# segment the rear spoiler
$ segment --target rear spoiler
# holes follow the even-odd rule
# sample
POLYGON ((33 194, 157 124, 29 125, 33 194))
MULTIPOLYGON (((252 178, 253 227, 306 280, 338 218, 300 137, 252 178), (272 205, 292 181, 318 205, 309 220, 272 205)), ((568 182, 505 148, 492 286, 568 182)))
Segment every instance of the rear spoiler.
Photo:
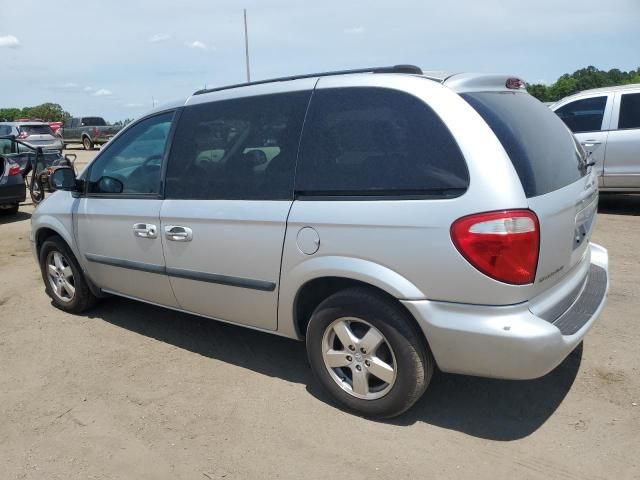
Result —
POLYGON ((444 80, 443 84, 458 93, 477 91, 512 91, 525 90, 526 86, 525 82, 516 76, 510 75, 481 74, 465 73, 461 73, 452 75, 444 80))

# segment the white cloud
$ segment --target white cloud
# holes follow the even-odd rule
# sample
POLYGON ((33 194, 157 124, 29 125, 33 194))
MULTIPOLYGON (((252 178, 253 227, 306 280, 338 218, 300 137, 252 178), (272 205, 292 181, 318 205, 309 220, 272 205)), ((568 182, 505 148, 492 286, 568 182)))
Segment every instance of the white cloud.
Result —
POLYGON ((75 88, 78 86, 77 83, 71 82, 69 82, 64 84, 60 87, 67 89, 70 89, 75 88))
POLYGON ((90 92, 93 91, 93 88, 89 86, 85 86, 83 90, 86 92, 90 92))
POLYGON ((188 42, 186 42, 183 44, 189 48, 200 49, 206 50, 207 46, 202 42, 198 40, 194 40, 196 41, 188 42))
POLYGON ((106 89, 99 89, 92 93, 93 96, 108 96, 112 95, 112 92, 110 90, 106 89))
POLYGON ((349 34, 355 35, 364 33, 365 29, 361 26, 356 26, 354 27, 350 27, 344 28, 344 33, 349 34))
POLYGON ((13 35, 7 35, 3 36, 0 36, 0 47, 13 48, 19 48, 21 45, 19 40, 13 35))
POLYGON ((136 108, 144 106, 140 103, 127 103, 123 105, 128 108, 136 108))
POLYGON ((167 40, 171 37, 170 36, 166 34, 155 34, 150 37, 149 38, 149 42, 156 43, 154 42, 159 42, 167 40))

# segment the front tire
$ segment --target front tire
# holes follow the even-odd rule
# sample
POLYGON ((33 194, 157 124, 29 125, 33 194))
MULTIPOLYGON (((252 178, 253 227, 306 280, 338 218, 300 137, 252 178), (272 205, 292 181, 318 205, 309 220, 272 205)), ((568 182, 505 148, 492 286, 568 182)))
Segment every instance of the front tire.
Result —
POLYGON ((407 312, 393 300, 366 288, 353 288, 336 293, 323 301, 315 310, 308 325, 306 340, 308 356, 313 371, 324 388, 341 404, 351 410, 370 417, 389 418, 402 414, 418 400, 426 389, 433 374, 435 362, 423 338, 407 312))
POLYGON ((41 248, 39 255, 39 262, 46 291, 56 307, 69 313, 80 313, 95 305, 97 299, 89 289, 82 270, 70 249, 60 237, 54 236, 45 241, 41 248))

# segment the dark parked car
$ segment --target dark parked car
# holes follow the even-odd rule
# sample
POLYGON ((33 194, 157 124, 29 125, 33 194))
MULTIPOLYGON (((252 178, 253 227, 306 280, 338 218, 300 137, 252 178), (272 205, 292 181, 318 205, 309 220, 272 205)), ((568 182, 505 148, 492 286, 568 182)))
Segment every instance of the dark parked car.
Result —
POLYGON ((17 213, 20 202, 25 202, 26 194, 25 183, 20 165, 11 159, 11 151, 15 149, 15 142, 11 139, 0 138, 0 215, 17 213))
POLYGON ((58 129, 56 134, 62 139, 65 149, 68 144, 81 143, 85 150, 91 150, 97 145, 101 145, 106 143, 122 128, 121 126, 107 125, 106 121, 101 117, 75 117, 67 121, 58 129))

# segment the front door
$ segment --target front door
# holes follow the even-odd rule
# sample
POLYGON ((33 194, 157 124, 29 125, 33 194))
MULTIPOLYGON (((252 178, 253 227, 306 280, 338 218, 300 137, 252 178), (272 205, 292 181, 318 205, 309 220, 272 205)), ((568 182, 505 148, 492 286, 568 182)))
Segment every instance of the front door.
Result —
POLYGON ((166 112, 142 120, 131 127, 106 148, 92 164, 88 173, 87 195, 79 200, 76 215, 76 234, 88 273, 97 286, 108 291, 167 306, 177 306, 165 269, 160 224, 160 212, 162 201, 160 195, 161 166, 164 158, 167 140, 174 113, 166 112))
POLYGON ((582 98, 569 102, 559 107, 555 111, 574 134, 585 150, 589 155, 589 160, 595 162, 595 170, 599 178, 600 187, 605 184, 604 176, 606 168, 605 161, 609 123, 613 106, 613 95, 600 94, 590 97, 582 98))
POLYGON ((616 94, 615 108, 613 114, 612 128, 608 135, 605 168, 605 183, 606 187, 619 188, 640 189, 640 91, 631 91, 627 93, 620 92, 616 94))
POLYGON ((161 212, 161 232, 163 236, 167 272, 180 307, 188 311, 222 320, 273 330, 277 328, 278 289, 282 251, 288 214, 293 200, 294 172, 302 123, 313 83, 309 81, 309 90, 297 92, 209 102, 185 107, 178 123, 167 170, 165 197, 161 212))

